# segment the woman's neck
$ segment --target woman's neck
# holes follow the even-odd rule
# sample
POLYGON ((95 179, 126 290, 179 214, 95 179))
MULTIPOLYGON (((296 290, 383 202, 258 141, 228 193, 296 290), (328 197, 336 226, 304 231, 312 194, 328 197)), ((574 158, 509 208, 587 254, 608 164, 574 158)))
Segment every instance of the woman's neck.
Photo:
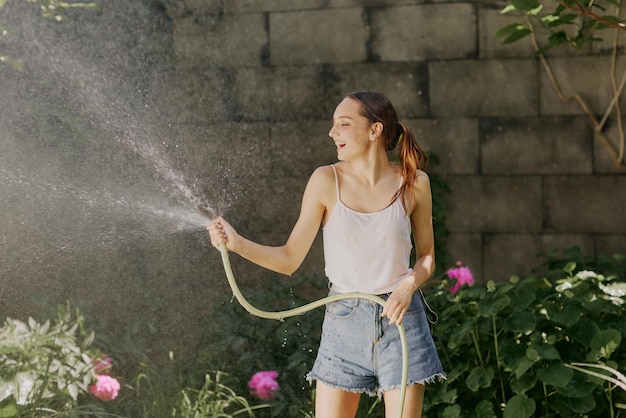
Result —
POLYGON ((356 180, 363 182, 371 186, 376 185, 385 175, 390 167, 390 163, 386 154, 387 153, 375 152, 368 158, 360 160, 351 161, 347 161, 349 171, 356 180))

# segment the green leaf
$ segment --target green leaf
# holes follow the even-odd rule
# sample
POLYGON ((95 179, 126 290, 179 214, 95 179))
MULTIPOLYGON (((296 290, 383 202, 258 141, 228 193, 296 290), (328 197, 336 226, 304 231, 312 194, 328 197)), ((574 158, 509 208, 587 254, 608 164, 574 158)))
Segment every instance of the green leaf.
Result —
POLYGON ((11 396, 11 398, 7 405, 0 407, 0 418, 9 418, 17 416, 18 410, 17 411, 17 406, 13 398, 11 396))
POLYGON ((520 378, 535 364, 535 361, 531 360, 527 358, 523 358, 519 359, 514 369, 515 376, 519 379, 520 378))
POLYGON ((554 24, 561 21, 561 17, 555 14, 547 14, 540 18, 541 22, 549 25, 554 24))
POLYGON ((506 6, 500 11, 500 14, 505 14, 514 11, 516 11, 516 8, 511 4, 510 4, 506 6))
POLYGON ((503 412, 503 418, 528 418, 532 417, 535 411, 536 407, 535 401, 532 399, 530 399, 525 395, 518 394, 520 395, 515 395, 507 402, 503 412))
POLYGON ((561 394, 566 397, 573 398, 582 398, 587 396, 593 393, 597 388, 597 384, 587 381, 582 381, 577 379, 573 379, 564 387, 557 387, 557 391, 561 394))
POLYGON ((538 0, 511 0, 511 5, 513 5, 517 11, 518 10, 528 12, 529 12, 536 9, 541 6, 538 0))
POLYGON ((451 389, 447 384, 444 388, 443 386, 445 385, 439 385, 442 386, 442 390, 437 390, 438 395, 437 399, 439 403, 450 404, 454 404, 457 397, 458 391, 457 389, 451 389))
POLYGON ((514 332, 518 332, 525 333, 534 329, 536 322, 534 315, 530 312, 526 311, 521 311, 523 312, 518 312, 506 318, 504 322, 504 327, 509 330, 514 332))
POLYGON ((590 346, 592 350, 589 354, 594 358, 587 357, 587 361, 595 361, 601 358, 609 358, 614 351, 621 345, 621 334, 619 331, 612 329, 607 329, 599 332, 594 335, 591 341, 590 346))
POLYGON ((568 327, 572 326, 580 319, 582 315, 582 311, 579 307, 575 305, 570 303, 561 307, 557 306, 548 307, 547 311, 549 319, 559 324, 564 325, 568 327))
POLYGON ((487 400, 482 400, 475 408, 472 416, 483 418, 498 418, 494 411, 494 406, 491 401, 487 400))
MULTIPOLYGON (((559 394, 555 395, 555 403, 560 406, 559 410, 571 411, 580 416, 590 412, 596 407, 596 402, 592 394, 585 397, 579 398, 567 398, 559 394)), ((561 415, 567 415, 565 413, 561 415)))
POLYGON ((571 273, 575 270, 576 266, 576 262, 572 261, 570 262, 568 262, 563 269, 563 271, 571 275, 571 273))
POLYGON ((493 368, 489 367, 475 367, 470 373, 466 380, 466 384, 469 389, 475 392, 482 388, 486 388, 490 386, 494 376, 495 372, 493 368))
POLYGON ((459 362, 451 371, 447 373, 447 377, 446 382, 451 383, 468 371, 469 368, 467 363, 459 362))
POLYGON ((575 22, 574 22, 578 17, 578 15, 571 13, 568 14, 560 15, 558 20, 552 21, 548 23, 548 27, 553 28, 551 27, 556 27, 562 25, 571 24, 575 24, 575 22))
POLYGON ((533 303, 536 298, 536 293, 532 290, 527 288, 525 289, 517 289, 515 293, 515 297, 511 301, 509 307, 515 311, 524 311, 533 303))
POLYGON ((490 317, 493 315, 498 313, 508 306, 510 302, 510 298, 506 295, 499 294, 495 295, 492 293, 484 298, 480 306, 479 312, 481 316, 486 317, 490 317))
POLYGON ((520 40, 527 36, 531 34, 533 32, 529 29, 525 28, 517 31, 513 33, 507 37, 501 42, 504 44, 510 44, 520 40))
POLYGON ((527 359, 535 362, 536 361, 540 360, 541 358, 537 350, 532 347, 529 347, 526 351, 526 357, 527 359))
POLYGON ((467 335, 471 330, 473 326, 472 322, 467 321, 459 327, 457 327, 451 336, 448 342, 448 347, 451 349, 455 349, 461 345, 465 340, 467 335))
POLYGON ((607 21, 611 22, 611 23, 623 25, 626 21, 625 20, 613 15, 603 15, 605 16, 600 16, 607 21))
POLYGON ((10 396, 4 400, 0 404, 0 418, 9 418, 17 416, 17 405, 13 396, 10 396))
POLYGON ((460 418, 461 416, 461 406, 459 405, 453 405, 445 408, 442 415, 442 418, 460 418))
POLYGON ((556 362, 551 364, 546 368, 542 368, 537 371, 537 378, 545 384, 550 385, 557 387, 565 387, 570 381, 574 375, 574 371, 563 364, 564 363, 556 362))
POLYGON ((568 334, 571 339, 582 345, 587 346, 591 345, 591 340, 600 330, 597 324, 585 316, 581 318, 574 326, 570 328, 568 334))
POLYGON ((22 351, 22 348, 17 346, 11 345, 7 345, 9 346, 0 347, 0 355, 18 353, 22 351))
POLYGON ((463 300, 478 300, 482 299, 485 293, 485 289, 479 286, 471 286, 469 287, 465 287, 459 290, 459 293, 463 292, 462 293, 463 300))
POLYGON ((500 37, 507 36, 519 30, 526 28, 526 26, 522 24, 518 23, 514 23, 506 26, 498 30, 495 35, 496 37, 500 37))
POLYGON ((510 381, 510 385, 511 389, 514 393, 519 394, 523 393, 533 388, 536 384, 537 380, 536 375, 531 373, 528 373, 519 378, 515 377, 517 376, 512 376, 510 381))
POLYGON ((621 315, 623 308, 621 305, 617 305, 610 301, 603 299, 594 299, 592 300, 584 300, 583 305, 590 313, 609 314, 621 315))
POLYGON ((533 346, 537 351, 540 357, 545 360, 562 360, 559 352, 553 345, 547 344, 539 344, 533 346))

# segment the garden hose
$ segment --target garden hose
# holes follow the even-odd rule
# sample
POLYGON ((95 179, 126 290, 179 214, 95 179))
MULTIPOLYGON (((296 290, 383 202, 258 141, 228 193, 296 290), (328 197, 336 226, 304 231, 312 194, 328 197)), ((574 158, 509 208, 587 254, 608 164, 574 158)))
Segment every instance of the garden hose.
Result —
MULTIPOLYGON (((251 314, 266 319, 283 320, 290 317, 300 315, 331 302, 344 299, 357 298, 366 299, 384 306, 385 300, 375 295, 364 293, 354 292, 332 295, 297 308, 281 311, 271 312, 258 309, 249 303, 242 294, 235 280, 230 263, 228 252, 225 243, 220 243, 219 248, 224 268, 231 289, 238 302, 251 314)), ((397 417, 402 418, 408 379, 408 345, 406 333, 403 324, 397 324, 402 346, 402 362, 403 366, 402 373, 399 404, 397 417)), ((201 214, 213 221, 216 217, 212 212, 203 207, 197 207, 201 214)))

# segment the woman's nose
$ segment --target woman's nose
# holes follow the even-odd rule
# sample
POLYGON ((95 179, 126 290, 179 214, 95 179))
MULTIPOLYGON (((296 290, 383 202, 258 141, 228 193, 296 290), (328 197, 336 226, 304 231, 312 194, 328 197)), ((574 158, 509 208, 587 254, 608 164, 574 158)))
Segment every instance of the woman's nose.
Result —
POLYGON ((334 126, 329 130, 328 135, 329 137, 334 138, 335 130, 334 126))

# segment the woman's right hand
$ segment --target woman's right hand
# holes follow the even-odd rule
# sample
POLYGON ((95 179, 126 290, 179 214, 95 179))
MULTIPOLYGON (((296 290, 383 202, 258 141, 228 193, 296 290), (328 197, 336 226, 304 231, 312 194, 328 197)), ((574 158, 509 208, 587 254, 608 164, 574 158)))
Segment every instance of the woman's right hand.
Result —
POLYGON ((239 236, 232 226, 221 217, 218 217, 206 227, 209 233, 212 245, 219 250, 220 244, 224 243, 229 251, 233 251, 237 240, 239 236))

